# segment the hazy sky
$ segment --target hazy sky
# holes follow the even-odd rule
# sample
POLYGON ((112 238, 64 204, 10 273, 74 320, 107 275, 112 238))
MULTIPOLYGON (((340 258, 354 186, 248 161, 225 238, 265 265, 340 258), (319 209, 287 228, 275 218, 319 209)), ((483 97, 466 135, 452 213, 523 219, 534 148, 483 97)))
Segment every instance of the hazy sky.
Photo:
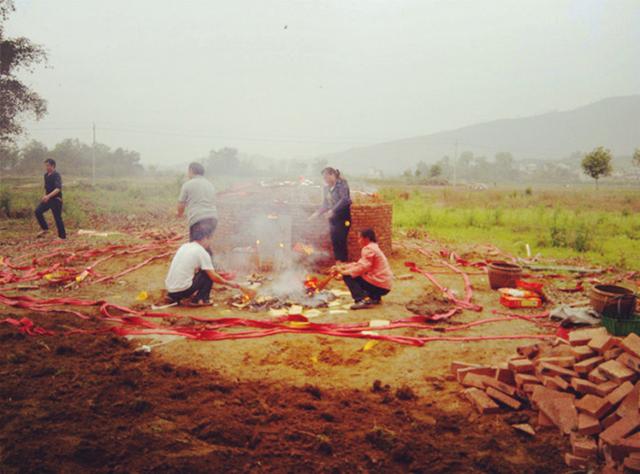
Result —
POLYGON ((640 0, 482 0, 356 0, 235 0, 223 1, 201 0, 16 0, 17 10, 7 24, 7 34, 27 36, 49 50, 50 68, 38 68, 27 80, 50 104, 47 118, 30 126, 31 136, 50 145, 68 136, 91 141, 91 122, 96 121, 99 142, 138 150, 146 163, 178 163, 206 155, 209 149, 232 145, 243 151, 281 158, 306 157, 356 146, 429 133, 483 121, 573 108, 605 97, 640 93, 640 0))

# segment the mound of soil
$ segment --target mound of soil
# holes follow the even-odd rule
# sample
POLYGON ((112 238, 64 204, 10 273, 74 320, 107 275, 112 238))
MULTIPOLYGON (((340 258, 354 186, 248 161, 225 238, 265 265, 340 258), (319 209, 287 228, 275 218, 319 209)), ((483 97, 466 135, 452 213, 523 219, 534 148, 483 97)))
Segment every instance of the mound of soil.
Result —
MULTIPOLYGON (((0 325, 0 398, 0 463, 2 473, 25 472, 337 472, 493 472, 512 473, 557 472, 563 470, 559 448, 564 441, 554 430, 531 439, 519 436, 498 416, 494 417, 445 412, 421 399, 408 387, 390 387, 382 381, 372 381, 371 391, 344 390, 302 382, 299 387, 229 380, 216 373, 167 363, 152 354, 139 353, 127 340, 106 334, 44 337, 28 337, 0 325)), ((66 316, 32 314, 34 323, 60 327, 72 321, 66 316)), ((91 322, 84 323, 86 329, 95 329, 91 322)))
POLYGON ((446 313, 454 307, 451 301, 436 288, 434 287, 427 287, 421 296, 406 303, 406 309, 417 315, 430 315, 446 313))

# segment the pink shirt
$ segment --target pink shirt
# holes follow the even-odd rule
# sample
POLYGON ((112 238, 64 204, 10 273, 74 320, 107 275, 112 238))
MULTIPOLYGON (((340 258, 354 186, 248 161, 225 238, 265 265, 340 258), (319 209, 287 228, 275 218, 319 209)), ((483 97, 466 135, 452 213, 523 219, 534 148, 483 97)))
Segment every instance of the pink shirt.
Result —
POLYGON ((361 257, 358 261, 347 265, 345 273, 353 277, 361 276, 367 282, 378 287, 386 289, 391 289, 392 285, 393 274, 386 257, 375 242, 371 242, 361 249, 361 257))

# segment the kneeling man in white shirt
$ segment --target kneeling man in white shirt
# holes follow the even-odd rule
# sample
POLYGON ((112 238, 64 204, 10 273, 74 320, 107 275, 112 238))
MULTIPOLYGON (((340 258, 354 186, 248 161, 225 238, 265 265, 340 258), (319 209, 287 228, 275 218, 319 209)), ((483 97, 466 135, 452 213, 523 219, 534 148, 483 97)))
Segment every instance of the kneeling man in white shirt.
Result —
POLYGON ((179 303, 183 300, 189 299, 186 305, 193 305, 197 306, 210 304, 210 293, 214 282, 234 288, 241 288, 239 284, 227 280, 213 270, 212 259, 207 250, 211 245, 213 230, 206 228, 197 230, 193 241, 182 245, 173 258, 165 282, 168 302, 175 302, 179 303))

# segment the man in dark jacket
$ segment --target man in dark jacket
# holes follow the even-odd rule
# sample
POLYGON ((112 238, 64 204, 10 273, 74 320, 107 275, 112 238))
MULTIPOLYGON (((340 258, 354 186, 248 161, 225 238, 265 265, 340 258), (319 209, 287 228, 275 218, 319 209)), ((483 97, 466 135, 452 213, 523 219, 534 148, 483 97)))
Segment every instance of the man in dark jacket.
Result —
POLYGON ((46 172, 44 175, 44 183, 45 193, 35 211, 35 215, 42 230, 38 235, 40 238, 48 233, 48 225, 43 215, 47 210, 51 210, 57 227, 58 235, 60 239, 66 239, 66 233, 62 217, 62 180, 60 175, 56 170, 56 161, 48 158, 45 162, 46 172))

